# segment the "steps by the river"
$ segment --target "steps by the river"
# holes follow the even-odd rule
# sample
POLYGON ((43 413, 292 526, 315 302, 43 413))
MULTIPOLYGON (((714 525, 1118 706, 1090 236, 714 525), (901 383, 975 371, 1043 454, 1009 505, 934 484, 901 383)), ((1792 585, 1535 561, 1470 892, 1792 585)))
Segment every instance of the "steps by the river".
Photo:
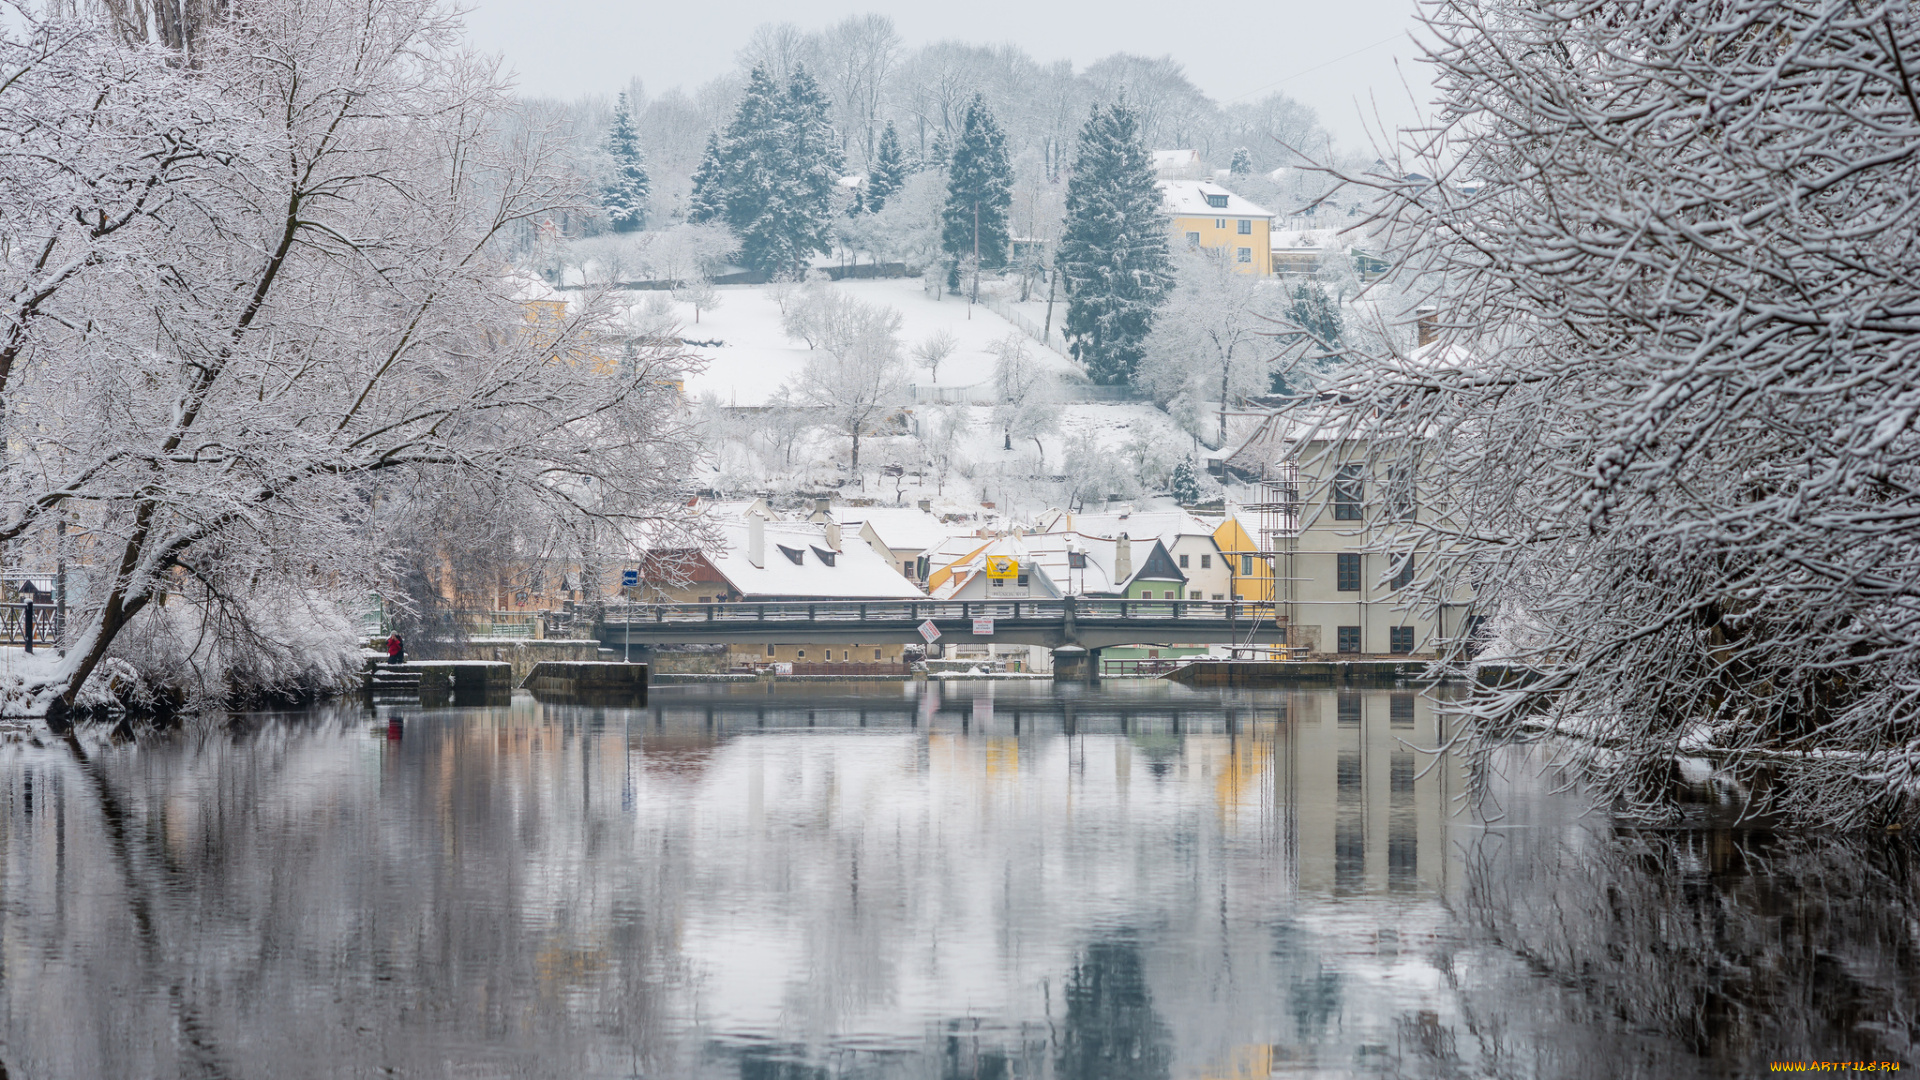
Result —
POLYGON ((650 665, 613 662, 544 661, 536 664, 520 686, 543 698, 573 703, 613 706, 641 706, 646 704, 650 665))
POLYGON ((420 693, 421 675, 419 671, 382 664, 369 669, 365 676, 364 686, 367 692, 377 696, 401 696, 418 699, 420 693))
POLYGON ((370 694, 383 698, 408 697, 428 706, 451 705, 462 706, 500 704, 510 701, 512 689, 512 665, 506 662, 458 660, 412 661, 399 665, 383 662, 368 665, 364 678, 364 688, 370 694))

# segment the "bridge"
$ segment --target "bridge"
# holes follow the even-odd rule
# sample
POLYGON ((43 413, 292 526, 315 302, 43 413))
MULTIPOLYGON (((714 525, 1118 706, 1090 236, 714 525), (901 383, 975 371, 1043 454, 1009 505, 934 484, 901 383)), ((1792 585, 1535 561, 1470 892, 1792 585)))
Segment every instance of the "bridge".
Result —
POLYGON ((626 604, 610 606, 596 631, 604 647, 694 644, 867 644, 923 642, 920 626, 929 620, 939 630, 938 645, 999 643, 1088 650, 1125 645, 1283 644, 1286 640, 1285 620, 1276 621, 1273 604, 1235 601, 1068 599, 935 601, 913 600, 626 604))

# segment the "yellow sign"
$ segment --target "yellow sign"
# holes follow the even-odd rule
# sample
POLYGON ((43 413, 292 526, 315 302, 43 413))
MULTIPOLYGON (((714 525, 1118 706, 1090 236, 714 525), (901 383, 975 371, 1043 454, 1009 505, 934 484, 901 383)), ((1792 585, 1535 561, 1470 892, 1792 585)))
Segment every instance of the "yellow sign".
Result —
POLYGON ((1019 568, 1017 560, 1006 556, 989 556, 985 561, 987 577, 994 579, 1008 579, 1017 577, 1019 568))

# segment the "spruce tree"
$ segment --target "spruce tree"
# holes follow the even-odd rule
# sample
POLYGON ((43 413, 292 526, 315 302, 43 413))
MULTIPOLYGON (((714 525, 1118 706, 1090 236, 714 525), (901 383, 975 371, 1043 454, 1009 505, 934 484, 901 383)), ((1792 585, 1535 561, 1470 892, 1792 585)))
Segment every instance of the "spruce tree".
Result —
POLYGON ((907 176, 907 168, 894 123, 890 120, 880 136, 874 162, 869 172, 864 208, 868 212, 877 212, 884 208, 886 201, 901 188, 907 176))
POLYGON ((831 102, 805 67, 800 65, 789 78, 782 100, 783 131, 786 139, 787 218, 782 267, 794 272, 803 270, 812 254, 832 252, 834 203, 845 162, 833 127, 831 102))
POLYGON ((1176 502, 1183 506, 1191 506, 1199 501, 1200 493, 1197 477, 1191 457, 1176 464, 1171 474, 1169 485, 1170 493, 1176 502))
POLYGON ((942 214, 942 248, 949 256, 949 289, 958 289, 960 264, 978 254, 980 266, 1002 267, 1006 262, 1009 242, 1007 217, 1012 203, 1012 171, 1005 146, 1005 138, 980 94, 976 93, 967 107, 959 140, 954 146, 948 172, 948 191, 942 214))
POLYGON ((728 197, 727 173, 724 165, 718 132, 710 132, 702 158, 692 177, 692 188, 688 218, 691 223, 700 224, 726 221, 728 197))
POLYGON ((605 141, 605 149, 611 163, 611 176, 601 189, 600 200, 613 231, 620 233, 637 232, 644 226, 647 213, 650 183, 626 94, 622 92, 618 96, 611 126, 605 141))
POLYGON ((1079 136, 1074 172, 1068 186, 1065 223, 1057 260, 1068 294, 1065 330, 1073 355, 1097 384, 1114 385, 1130 383, 1156 310, 1174 286, 1174 274, 1168 246, 1169 223, 1134 112, 1121 103, 1108 107, 1096 106, 1079 136))
POLYGON ((1233 152, 1229 172, 1234 175, 1243 176, 1251 174, 1254 168, 1251 153, 1247 147, 1238 147, 1233 152))

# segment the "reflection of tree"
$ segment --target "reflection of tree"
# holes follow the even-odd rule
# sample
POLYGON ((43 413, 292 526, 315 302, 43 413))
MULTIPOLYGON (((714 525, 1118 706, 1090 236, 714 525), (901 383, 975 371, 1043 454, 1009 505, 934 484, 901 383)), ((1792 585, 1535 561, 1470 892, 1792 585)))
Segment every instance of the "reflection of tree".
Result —
POLYGON ((1462 913, 1480 941, 1516 958, 1558 993, 1503 993, 1496 982, 1463 991, 1468 1023, 1484 1054, 1489 1030, 1513 1053, 1527 1030, 1556 1049, 1568 1076, 1676 1076, 1673 1057, 1685 1051, 1735 1066, 1787 1059, 1914 1060, 1913 1018, 1920 1013, 1920 989, 1910 959, 1920 951, 1920 909, 1909 876, 1907 844, 1869 844, 1832 836, 1773 836, 1710 830, 1618 834, 1598 839, 1488 842, 1469 864, 1462 913), (1565 1038, 1575 1030, 1586 1043, 1585 1053, 1565 1038), (1624 1047, 1640 1043, 1638 1057, 1624 1047))
POLYGON ((1065 988, 1066 1012, 1059 1043, 1058 1076, 1065 1080, 1132 1080, 1170 1076, 1171 1051, 1167 1027, 1154 1010, 1137 944, 1126 940, 1108 940, 1092 944, 1073 969, 1065 988))

